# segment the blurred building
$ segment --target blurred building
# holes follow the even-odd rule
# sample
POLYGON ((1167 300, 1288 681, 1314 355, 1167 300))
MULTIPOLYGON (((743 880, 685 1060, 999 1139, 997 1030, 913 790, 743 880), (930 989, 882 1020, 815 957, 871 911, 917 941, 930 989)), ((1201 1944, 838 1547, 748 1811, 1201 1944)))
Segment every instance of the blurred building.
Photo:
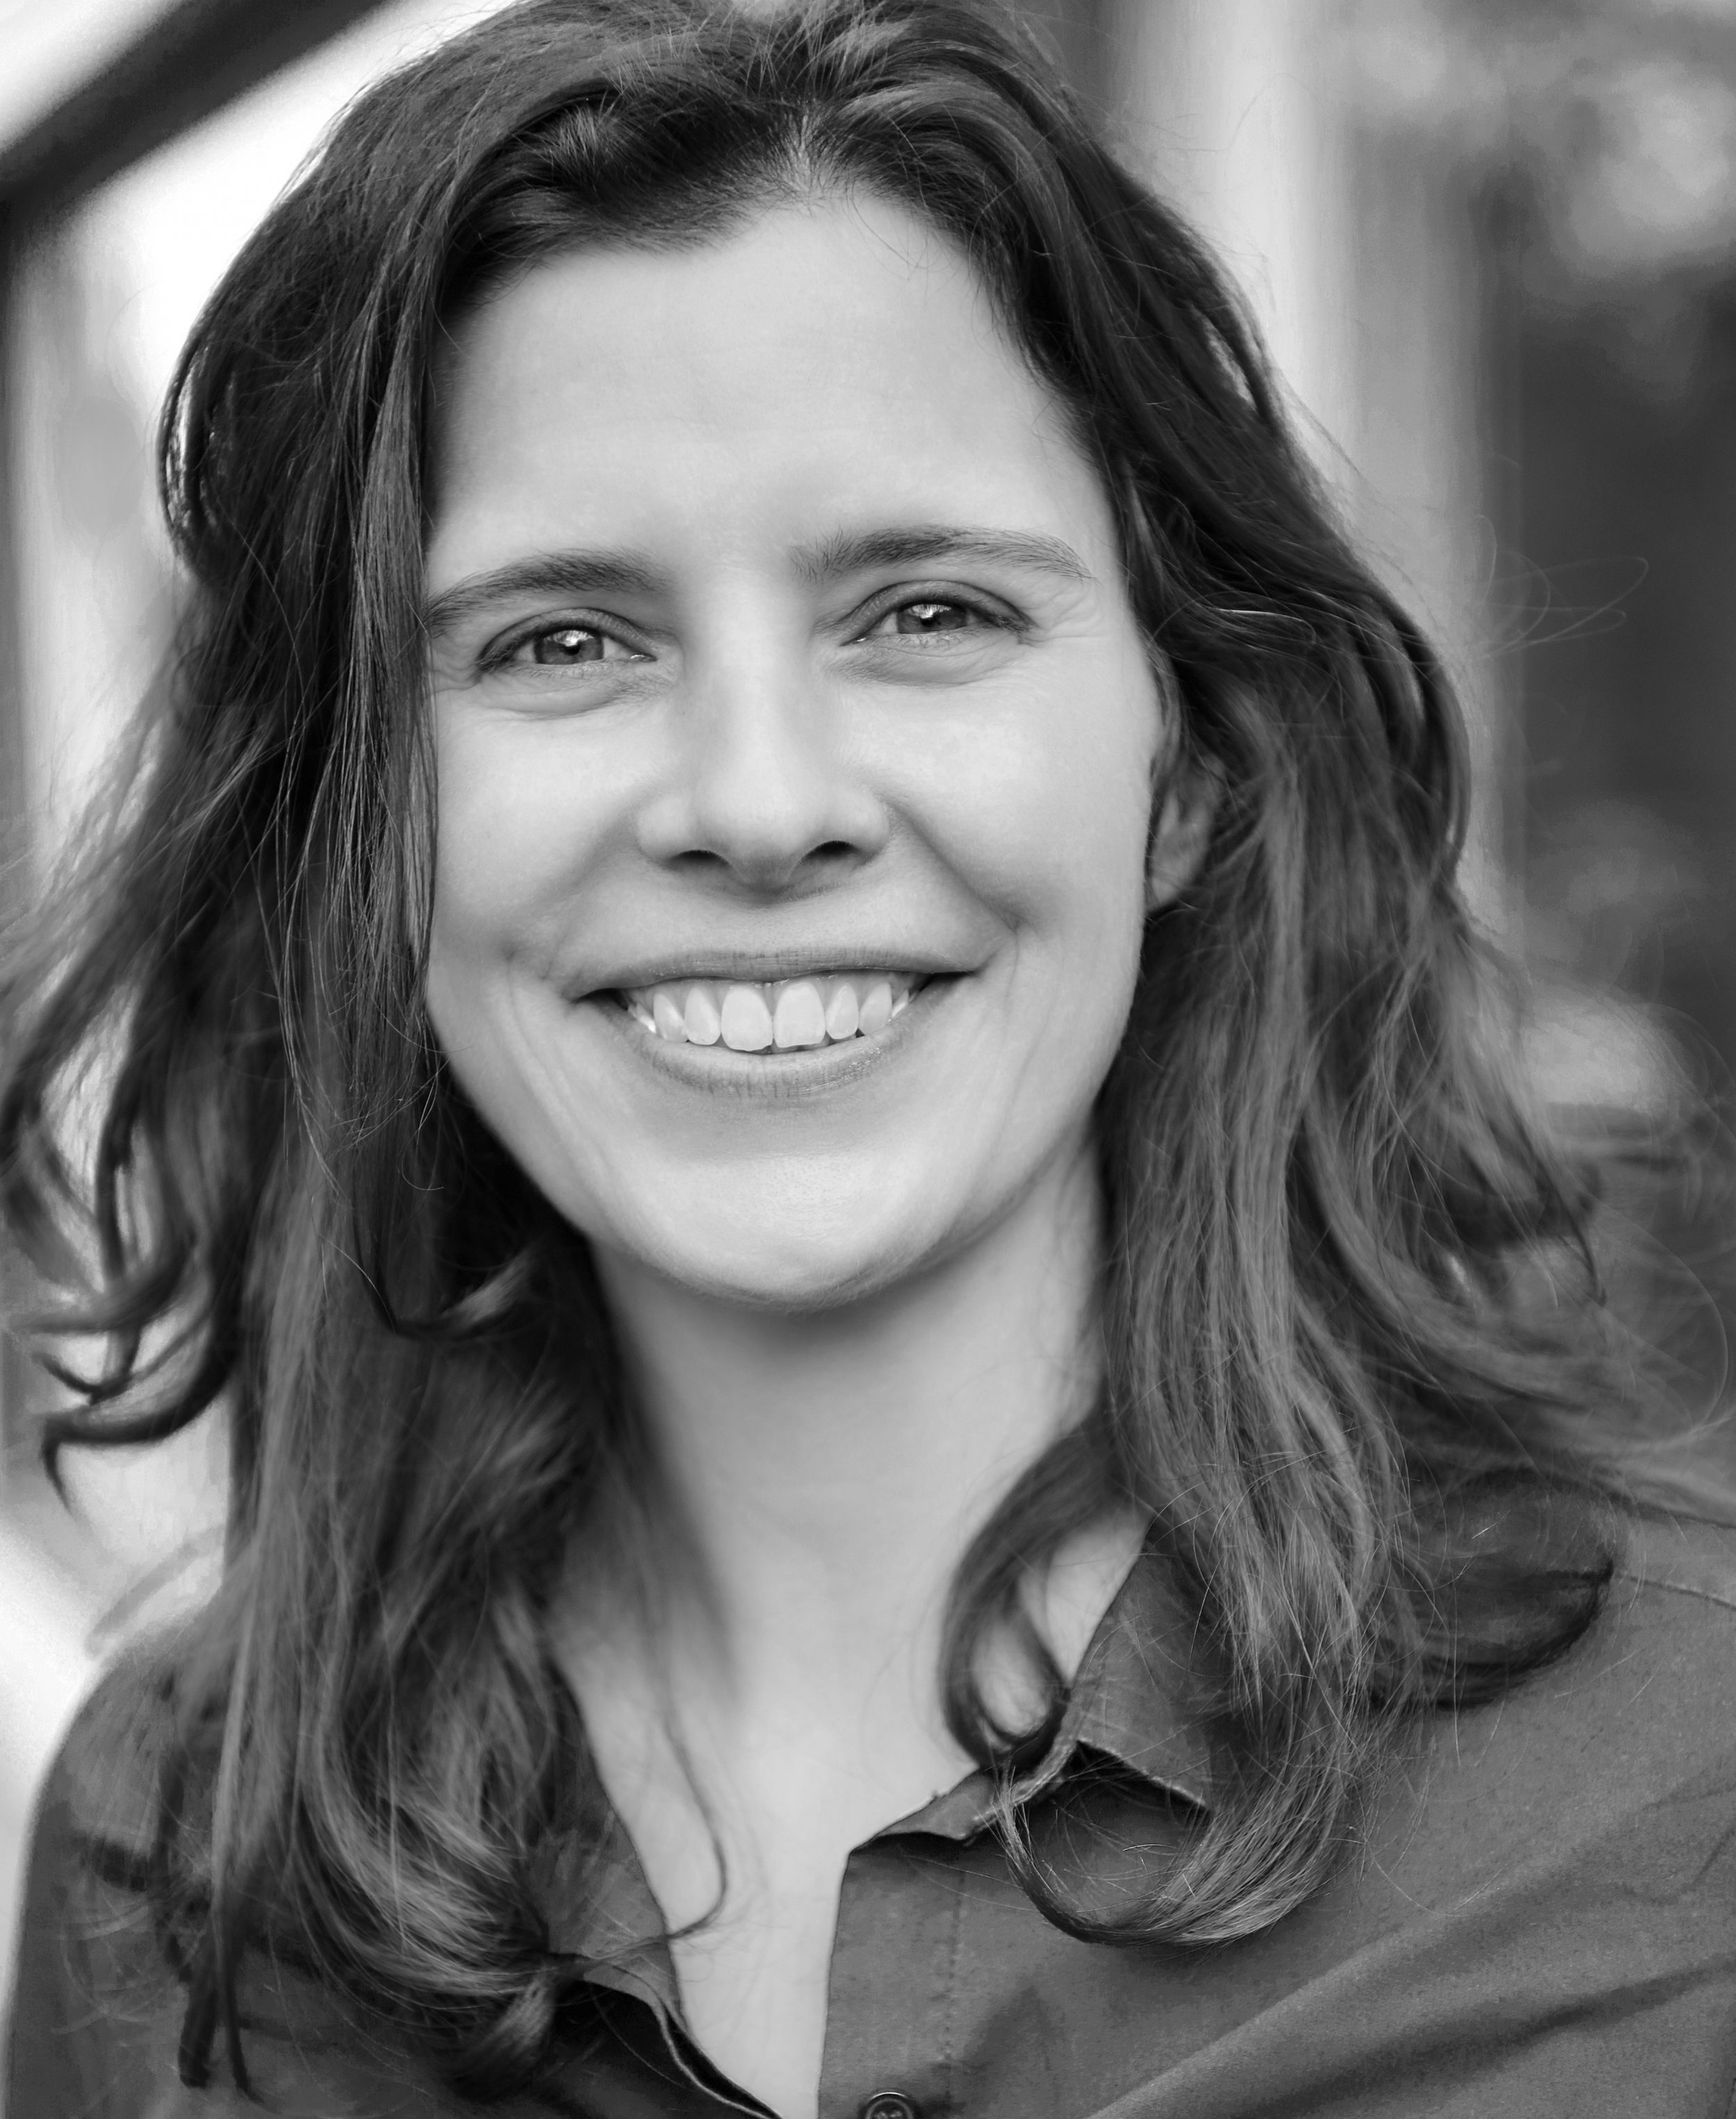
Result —
MULTIPOLYGON (((1066 71, 1140 165, 1204 226, 1236 271, 1285 376, 1319 466, 1367 544, 1442 643, 1466 701, 1479 785, 1464 879, 1479 916, 1543 975, 1534 1042, 1560 1100, 1646 1109, 1683 1064, 1708 1081, 1736 1058, 1736 938, 1730 851, 1736 809, 1736 630, 1720 592, 1736 559, 1736 0, 1026 0, 1066 71)), ((150 435, 179 344, 224 265, 350 94, 396 59, 490 11, 472 0, 0 0, 0 912, 26 904, 41 885, 169 636, 174 590, 151 489, 150 435)), ((20 1835, 39 1768, 103 1651, 98 1621, 140 1579, 197 1584, 220 1506, 222 1436, 197 1434, 131 1463, 69 1466, 70 1510, 49 1494, 29 1454, 26 1409, 37 1386, 14 1351, 0 1382, 0 1984, 20 1835)))

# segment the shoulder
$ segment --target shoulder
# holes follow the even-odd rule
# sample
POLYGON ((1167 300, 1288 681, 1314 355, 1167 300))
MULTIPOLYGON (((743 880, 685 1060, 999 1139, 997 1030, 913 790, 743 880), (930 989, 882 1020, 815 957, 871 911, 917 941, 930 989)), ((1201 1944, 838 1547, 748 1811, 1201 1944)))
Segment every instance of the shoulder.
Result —
POLYGON ((1736 1664, 1736 1528, 1724 1522, 1650 1510, 1634 1523, 1599 1622, 1580 1653, 1562 1667, 1562 1678, 1632 1720, 1623 1746, 1644 1754, 1666 1753, 1679 1764, 1736 1757, 1736 1693, 1729 1681, 1736 1664))
POLYGON ((1410 1789, 1425 1797, 1426 1838, 1442 1834, 1443 1860, 1478 1871, 1511 1862, 1602 1863, 1613 1876, 1650 1865, 1655 1883, 1673 1868, 1710 1889, 1711 1870, 1729 1867, 1736 1843, 1736 1528, 1658 1510, 1634 1520, 1597 1621, 1562 1660, 1532 1673, 1493 1703, 1436 1717, 1426 1732, 1410 1789))
POLYGON ((1736 1695, 1729 1682, 1736 1648, 1736 1526, 1663 1510, 1645 1510, 1632 1521, 1599 1618, 1585 1639, 1562 1660, 1520 1684, 1489 1718, 1538 1760, 1559 1744, 1554 1770, 1562 1779, 1609 1780, 1636 1797, 1643 1788, 1675 1782, 1696 1764, 1722 1772, 1736 1788, 1736 1695))
POLYGON ((1361 1888, 1396 1922, 1455 1921, 1462 1930, 1458 1969, 1513 1949, 1512 1979, 1563 1977, 1576 1965, 1608 2006, 1664 1968, 1702 1999, 1726 2024, 1729 1964, 1736 1960, 1736 1529, 1659 1513, 1636 1520, 1598 1620, 1571 1650, 1491 1702, 1429 1717, 1381 1793, 1369 1836, 1361 1888))
POLYGON ((1682 1623, 1720 1627, 1736 1625, 1736 1523, 1705 1517, 1653 1509, 1641 1516, 1616 1573, 1618 1588, 1629 1587, 1635 1595, 1660 1600, 1658 1611, 1682 1623))
POLYGON ((1647 1511, 1634 1525, 1596 1628, 1543 1690, 1584 1703, 1587 1736, 1596 1735, 1608 1770, 1622 1769, 1633 1784, 1676 1785, 1699 1773, 1736 1797, 1736 1528, 1724 1522, 1647 1511))
POLYGON ((157 1768, 168 1730, 167 1710, 131 1666, 110 1672, 75 1718, 37 1799, 19 1930, 5 2077, 10 2109, 50 2119, 85 2112, 118 2119, 152 2110, 151 2082, 161 2070, 149 2048, 167 2046, 160 2061, 172 2059, 174 1983, 155 1944, 142 1894, 132 1885, 148 1855, 154 1828, 157 1768))
POLYGON ((52 1912, 81 1954, 88 1955, 91 1937, 114 1938, 143 1920, 143 1885, 157 1829, 161 1774, 174 1731, 169 1699, 143 1669, 130 1662, 110 1668, 79 1710, 64 1737, 38 1796, 30 1855, 30 1914, 52 1912))
POLYGON ((252 2094, 244 2096, 232 2085, 220 2046, 213 2085, 196 2090, 183 2087, 178 2056, 188 1991, 165 1955, 145 1889, 176 1727, 171 1695, 146 1665, 128 1663, 109 1672, 74 1721, 43 1787, 34 1828, 0 2107, 22 2119, 240 2119, 265 2105, 288 2119, 443 2119, 459 2107, 411 2054, 377 2038, 358 2038, 346 2014, 309 1980, 248 1954, 238 1994, 252 2094))
POLYGON ((128 1659, 109 1668, 74 1718, 50 1769, 43 1791, 42 1810, 58 1811, 72 1834, 143 1857, 148 1854, 155 1829, 161 1773, 174 1732, 169 1692, 144 1664, 128 1659))

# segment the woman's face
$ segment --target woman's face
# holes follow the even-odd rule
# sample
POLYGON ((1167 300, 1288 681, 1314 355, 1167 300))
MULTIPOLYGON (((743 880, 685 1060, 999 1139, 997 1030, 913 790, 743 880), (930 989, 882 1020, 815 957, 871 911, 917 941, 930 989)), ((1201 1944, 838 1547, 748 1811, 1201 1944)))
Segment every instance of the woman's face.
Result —
POLYGON ((427 573, 439 774, 438 852, 428 1004, 449 1063, 478 1109, 550 1200, 600 1245, 679 1282, 738 1301, 806 1308, 880 1288, 950 1255, 1088 1150, 1091 1107, 1126 1021, 1147 902, 1145 840, 1165 711, 1126 596, 1109 507, 1053 403, 1009 345, 962 257, 900 209, 873 201, 775 210, 730 238, 692 251, 588 250, 539 265, 461 325, 441 379, 427 573))

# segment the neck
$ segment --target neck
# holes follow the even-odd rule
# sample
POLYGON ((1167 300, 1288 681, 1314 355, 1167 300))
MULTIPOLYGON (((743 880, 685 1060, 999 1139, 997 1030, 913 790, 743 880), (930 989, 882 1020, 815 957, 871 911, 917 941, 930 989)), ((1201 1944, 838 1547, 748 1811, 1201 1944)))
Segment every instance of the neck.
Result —
POLYGON ((614 1254, 599 1259, 648 1435, 655 1472, 661 1631, 691 1648, 738 1706, 796 1688, 862 1694, 895 1676, 931 1694, 949 1588, 967 1547, 1021 1474, 1087 1410, 1098 1372, 1095 1314, 1099 1207, 1092 1157, 1083 1149, 1051 1170, 1005 1219, 942 1264, 870 1298, 817 1313, 787 1314, 728 1304, 671 1283, 614 1254))

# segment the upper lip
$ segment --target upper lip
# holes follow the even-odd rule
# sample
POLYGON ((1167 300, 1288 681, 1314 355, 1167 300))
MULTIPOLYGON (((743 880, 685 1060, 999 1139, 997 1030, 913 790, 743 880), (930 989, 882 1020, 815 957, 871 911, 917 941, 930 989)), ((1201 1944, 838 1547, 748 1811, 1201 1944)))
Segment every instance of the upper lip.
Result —
POLYGON ((571 989, 575 1000, 595 993, 627 990, 683 980, 712 979, 721 982, 769 983, 804 976, 860 971, 907 971, 926 977, 957 976, 968 967, 925 950, 894 943, 884 946, 844 944, 749 950, 719 947, 682 948, 587 972, 571 989))

